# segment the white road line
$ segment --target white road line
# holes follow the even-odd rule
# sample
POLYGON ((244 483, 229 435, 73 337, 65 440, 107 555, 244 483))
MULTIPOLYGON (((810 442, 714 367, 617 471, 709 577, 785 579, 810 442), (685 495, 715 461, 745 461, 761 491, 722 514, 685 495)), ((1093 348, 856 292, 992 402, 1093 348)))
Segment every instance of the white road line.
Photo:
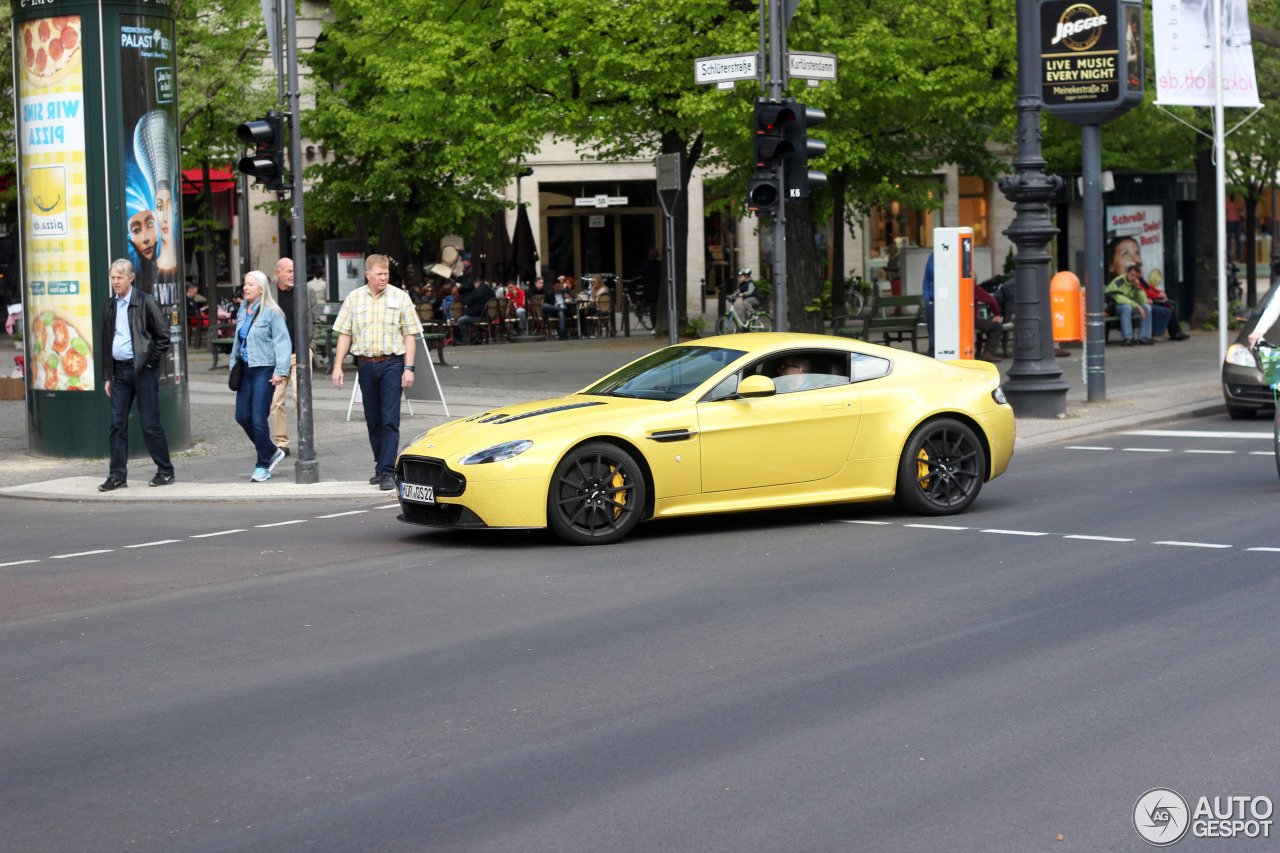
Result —
POLYGON ((1221 438, 1244 439, 1264 439, 1271 438, 1270 434, 1251 432, 1222 431, 1139 430, 1121 433, 1127 435, 1162 437, 1195 438, 1221 438))
POLYGON ((112 552, 113 549, 101 549, 89 551, 58 555, 51 555, 50 559, 61 559, 94 555, 112 552))
POLYGON ((1090 535, 1070 534, 1062 538, 1093 541, 1112 542, 1132 542, 1136 540, 1130 538, 1126 538, 1090 535))
POLYGON ((1270 451, 1251 451, 1249 455, 1272 456, 1274 452, 1270 451))
POLYGON ((233 530, 228 530, 202 534, 191 535, 189 538, 206 538, 232 534, 247 531, 244 529, 231 529, 233 530))
POLYGON ((1234 455, 1237 451, 1229 450, 1201 449, 1189 449, 1184 451, 1185 452, 1191 454, 1203 454, 1226 455, 1234 455))
POLYGON ((910 523, 902 526, 906 527, 941 530, 958 531, 969 530, 969 527, 961 526, 940 525, 919 523, 910 523))
POLYGON ((395 508, 399 508, 400 504, 398 502, 393 504, 383 505, 374 508, 376 509, 395 508))
POLYGON ((1007 535, 1031 536, 1035 537, 1051 535, 1046 532, 1042 532, 1015 530, 999 529, 984 529, 979 532, 1007 535))
POLYGON ((1071 449, 1095 451, 1110 451, 1115 449, 1113 447, 1103 446, 1083 446, 1076 445, 1072 446, 1067 446, 1066 449, 1071 449))
POLYGON ((39 559, 25 559, 27 560, 22 560, 3 563, 0 563, 0 567, 4 567, 15 566, 39 562, 39 559))
POLYGON ((368 510, 355 510, 353 511, 341 512, 318 516, 317 519, 327 519, 366 513, 368 510))
POLYGON ((1204 543, 1169 540, 1159 540, 1151 544, 1162 545, 1217 549, 1228 549, 1233 546, 1226 544, 1204 543))
POLYGON ((1171 448, 1152 448, 1130 447, 1126 447, 1121 450, 1127 452, 1165 453, 1171 452, 1171 448))
POLYGON ((1251 551, 1266 552, 1280 552, 1280 547, 1252 547, 1245 550, 1251 551))
POLYGON ((255 525, 255 528, 267 528, 304 523, 308 520, 306 519, 300 519, 296 520, 292 520, 280 522, 255 525))
POLYGON ((167 540, 162 540, 123 546, 129 549, 142 548, 175 543, 181 541, 176 539, 165 539, 167 540))
POLYGON ((840 519, 844 523, 870 525, 891 525, 892 522, 873 520, 854 520, 840 519))

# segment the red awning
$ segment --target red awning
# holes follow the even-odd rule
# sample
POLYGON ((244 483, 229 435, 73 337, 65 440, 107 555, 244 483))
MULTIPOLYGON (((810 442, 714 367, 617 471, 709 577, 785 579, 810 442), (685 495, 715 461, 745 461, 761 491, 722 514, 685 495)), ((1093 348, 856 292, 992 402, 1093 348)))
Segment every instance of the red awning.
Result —
MULTIPOLYGON (((234 187, 236 175, 228 169, 210 168, 209 173, 211 191, 215 193, 227 191, 234 187)), ((187 194, 197 194, 203 191, 203 169, 190 169, 183 172, 183 184, 182 193, 187 194)))

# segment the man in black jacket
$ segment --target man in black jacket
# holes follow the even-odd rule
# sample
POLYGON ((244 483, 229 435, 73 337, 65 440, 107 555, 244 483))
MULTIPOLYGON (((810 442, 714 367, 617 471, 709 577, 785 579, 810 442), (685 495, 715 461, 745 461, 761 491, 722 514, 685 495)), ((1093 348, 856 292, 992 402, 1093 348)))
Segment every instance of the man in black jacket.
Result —
POLYGON ((495 298, 495 292, 486 281, 481 280, 464 298, 464 315, 458 319, 458 336, 461 342, 480 343, 479 339, 475 337, 474 331, 470 328, 472 324, 483 322, 485 309, 489 302, 495 298))
POLYGON ((109 276, 113 294, 104 310, 101 347, 105 392, 111 400, 110 459, 109 477, 98 489, 104 493, 127 486, 128 420, 131 404, 136 398, 146 446, 158 469, 150 486, 170 485, 176 480, 159 414, 159 369, 170 346, 168 325, 155 299, 134 287, 134 268, 130 261, 122 259, 112 262, 109 276))

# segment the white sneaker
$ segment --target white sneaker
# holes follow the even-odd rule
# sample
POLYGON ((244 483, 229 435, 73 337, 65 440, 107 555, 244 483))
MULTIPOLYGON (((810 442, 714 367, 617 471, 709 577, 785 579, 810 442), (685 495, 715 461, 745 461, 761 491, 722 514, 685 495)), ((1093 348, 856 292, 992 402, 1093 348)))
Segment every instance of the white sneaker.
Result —
POLYGON ((252 474, 251 479, 254 482, 264 482, 271 479, 272 475, 269 470, 260 467, 255 469, 254 473, 252 474))
POLYGON ((285 449, 277 447, 273 455, 270 460, 269 465, 266 470, 268 473, 273 472, 275 468, 281 460, 285 458, 286 454, 285 449))

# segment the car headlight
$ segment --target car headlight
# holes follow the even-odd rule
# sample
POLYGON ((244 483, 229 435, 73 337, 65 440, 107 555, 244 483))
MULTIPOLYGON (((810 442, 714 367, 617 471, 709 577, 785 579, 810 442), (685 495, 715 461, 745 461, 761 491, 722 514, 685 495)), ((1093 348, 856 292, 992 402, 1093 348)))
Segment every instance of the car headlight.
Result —
POLYGON ((1226 362, 1234 365, 1246 367, 1256 368, 1258 364, 1253 354, 1246 345, 1235 343, 1228 348, 1226 356, 1226 362))
POLYGON ((993 400, 999 405, 1004 405, 1008 403, 1001 387, 997 386, 992 392, 993 400))
POLYGON ((461 460, 461 464, 465 465, 482 464, 505 460, 518 455, 533 446, 533 442, 529 440, 516 440, 492 446, 468 455, 461 460))

